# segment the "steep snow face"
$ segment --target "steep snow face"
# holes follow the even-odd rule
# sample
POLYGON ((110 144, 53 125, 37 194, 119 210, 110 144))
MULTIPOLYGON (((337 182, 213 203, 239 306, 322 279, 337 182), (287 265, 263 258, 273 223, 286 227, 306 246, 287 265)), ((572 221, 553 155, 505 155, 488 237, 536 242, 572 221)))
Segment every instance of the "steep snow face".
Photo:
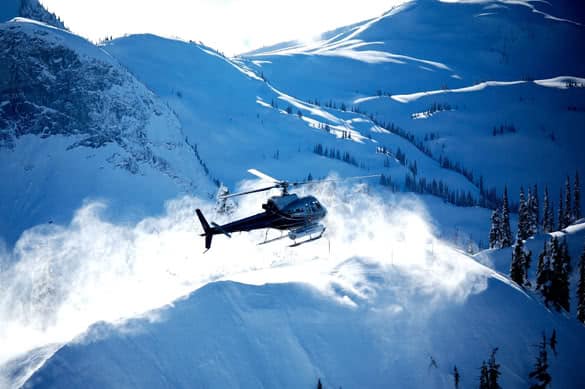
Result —
POLYGON ((293 388, 314 386, 319 378, 326 387, 348 387, 453 388, 453 366, 460 370, 462 387, 476 387, 479 366, 497 346, 497 360, 501 365, 500 385, 507 388, 524 388, 529 385, 528 374, 538 353, 535 347, 543 331, 550 335, 555 328, 558 335, 558 356, 550 355, 550 370, 555 386, 576 389, 585 377, 582 369, 574 368, 585 362, 580 349, 585 339, 585 334, 577 323, 548 312, 537 302, 497 278, 487 278, 488 287, 462 302, 445 304, 420 291, 410 294, 406 300, 402 299, 405 274, 399 269, 383 268, 364 260, 350 260, 337 268, 338 277, 348 273, 360 275, 370 288, 370 297, 349 299, 341 286, 336 292, 352 304, 337 301, 303 284, 279 284, 256 286, 231 283, 209 284, 173 306, 158 312, 155 320, 138 319, 119 327, 96 325, 84 337, 60 350, 28 381, 25 387, 56 388, 67 386, 148 388, 153 387, 278 387, 293 388), (510 329, 521 328, 522 336, 510 329))
POLYGON ((561 2, 547 4, 538 2, 460 2, 417 1, 404 4, 378 18, 324 34, 321 40, 310 44, 284 44, 247 54, 243 62, 264 75, 271 83, 298 98, 340 103, 359 110, 385 123, 392 122, 409 132, 438 158, 447 157, 472 170, 476 183, 480 175, 488 187, 496 187, 500 193, 507 184, 513 197, 517 196, 520 185, 547 185, 557 191, 562 182, 559 178, 585 166, 585 158, 580 146, 584 141, 584 129, 585 71, 580 48, 585 40, 585 27, 578 21, 567 20, 567 5, 561 2), (551 162, 545 166, 540 162, 544 155, 551 162))
POLYGON ((195 148, 188 141, 173 113, 108 54, 81 38, 64 31, 24 19, 18 19, 0 26, 0 50, 6 54, 1 57, 0 98, 0 176, 6 184, 0 190, 0 236, 12 244, 24 229, 39 223, 63 222, 69 219, 86 197, 99 198, 112 201, 121 218, 135 219, 149 212, 162 210, 164 200, 175 197, 179 193, 191 193, 195 190, 213 191, 198 161, 195 148), (151 191, 153 184, 159 189, 150 196, 143 196, 151 191))

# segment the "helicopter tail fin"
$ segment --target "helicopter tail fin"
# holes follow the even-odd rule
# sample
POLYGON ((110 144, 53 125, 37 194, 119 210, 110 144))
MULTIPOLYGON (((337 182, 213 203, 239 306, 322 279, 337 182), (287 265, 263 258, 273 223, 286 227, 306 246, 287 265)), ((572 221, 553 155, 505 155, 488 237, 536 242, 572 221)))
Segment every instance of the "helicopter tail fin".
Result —
POLYGON ((196 209, 196 212, 200 222, 203 228, 204 232, 205 240, 205 246, 206 250, 210 250, 213 234, 212 230, 210 227, 207 221, 202 213, 200 209, 196 209))

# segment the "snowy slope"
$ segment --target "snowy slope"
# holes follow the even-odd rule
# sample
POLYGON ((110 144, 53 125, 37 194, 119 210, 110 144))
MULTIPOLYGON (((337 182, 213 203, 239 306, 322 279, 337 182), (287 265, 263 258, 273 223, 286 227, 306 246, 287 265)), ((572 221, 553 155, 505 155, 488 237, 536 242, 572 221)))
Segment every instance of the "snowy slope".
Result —
POLYGON ((507 183, 514 198, 521 184, 553 187, 556 194, 564 176, 585 167, 582 149, 585 118, 583 109, 585 72, 582 57, 585 28, 580 20, 570 20, 572 6, 562 2, 444 2, 423 0, 406 3, 377 18, 324 34, 321 40, 308 44, 285 44, 244 55, 247 64, 263 74, 274 85, 299 98, 334 102, 356 107, 381 122, 392 122, 409 132, 431 149, 436 157, 445 156, 460 163, 472 171, 475 177, 483 176, 487 186, 497 187, 500 193, 507 183), (492 128, 513 125, 518 133, 493 138, 492 128), (428 114, 433 105, 448 105, 450 109, 428 114), (544 155, 551 162, 545 166, 539 162, 544 155), (437 139, 423 141, 430 134, 438 135, 437 139), (479 153, 488 158, 476 158, 479 153))
POLYGON ((551 5, 519 1, 443 2, 436 0, 415 0, 400 5, 377 18, 326 33, 318 41, 304 44, 292 43, 259 50, 242 56, 267 62, 261 64, 266 76, 299 97, 328 99, 333 96, 344 98, 357 92, 374 94, 377 89, 391 93, 406 92, 424 84, 429 89, 439 89, 446 84, 452 88, 469 85, 480 80, 510 80, 547 78, 561 74, 574 75, 583 74, 584 69, 579 51, 584 33, 583 27, 579 21, 553 19, 533 10, 542 8, 549 12, 562 11, 562 7, 553 1, 551 5), (311 76, 313 84, 295 82, 311 76), (286 78, 282 73, 284 66, 290 73, 286 78), (340 90, 339 80, 343 80, 343 89, 340 90), (298 67, 287 66, 293 61, 298 67))
MULTIPOLYGON (((460 250, 475 251, 488 234, 490 210, 477 207, 458 208, 435 196, 394 193, 374 182, 308 187, 298 192, 315 194, 328 209, 326 239, 291 250, 282 242, 258 247, 265 231, 215 238, 213 249, 204 255, 194 208, 202 208, 209 219, 221 223, 257 212, 268 192, 242 198, 234 215, 218 215, 213 211, 214 180, 237 190, 265 184, 250 180, 245 170, 252 166, 284 180, 383 173, 400 186, 411 172, 394 157, 398 147, 417 165, 419 178, 441 180, 454 190, 478 197, 478 185, 454 170, 442 168, 437 159, 442 154, 484 176, 487 187, 509 185, 513 200, 520 184, 548 184, 554 193, 566 175, 585 165, 583 153, 583 64, 579 60, 582 29, 566 5, 511 1, 459 4, 419 1, 401 6, 377 18, 325 34, 322 42, 296 47, 287 43, 231 60, 200 44, 145 35, 122 37, 99 47, 64 31, 23 19, 0 25, 1 68, 0 123, 0 180, 10 183, 0 188, 0 242, 0 387, 291 387, 314 386, 319 376, 328 387, 453 387, 451 371, 456 363, 463 376, 463 387, 477 386, 478 369, 493 347, 499 347, 503 387, 525 388, 541 333, 558 330, 560 355, 550 361, 555 387, 576 388, 583 379, 583 329, 574 319, 546 310, 537 297, 523 292, 508 281, 509 250, 487 251, 470 258, 460 250), (421 151, 412 142, 375 124, 391 121, 422 139, 430 133, 439 134, 424 142, 433 155, 421 151), (313 153, 317 144, 355 157, 355 164, 313 153), (513 124, 518 132, 492 136, 493 126, 513 124), (433 103, 449 104, 452 109, 430 112, 433 103), (340 109, 342 103, 361 112, 340 109), (378 153, 380 145, 393 153, 378 153), (323 106, 330 99, 337 107, 323 106)), ((574 259, 582 248, 583 230, 578 225, 566 231, 574 259)), ((529 241, 530 248, 543 245, 541 236, 529 241)))
MULTIPOLYGON (((377 147, 383 145, 395 151, 399 148, 408 154, 409 160, 416 160, 420 176, 440 179, 455 190, 468 191, 476 196, 479 189, 460 174, 440 167, 438 162, 430 158, 404 139, 380 128, 364 115, 315 105, 298 99, 264 81, 242 64, 220 56, 207 48, 196 44, 145 35, 120 38, 108 43, 103 47, 128 68, 142 81, 166 101, 176 112, 186 134, 197 142, 199 152, 214 178, 227 184, 233 192, 241 181, 250 178, 246 168, 256 167, 280 178, 297 180, 306 178, 310 174, 314 177, 324 177, 332 173, 342 176, 383 173, 402 186, 409 170, 394 159, 376 152, 377 147), (316 144, 352 154, 358 162, 356 166, 313 153, 316 144), (352 133, 352 139, 342 139, 343 131, 352 133), (330 127, 329 133, 322 129, 326 125, 330 127), (291 107, 292 114, 287 114, 286 108, 291 107)), ((466 243, 453 238, 457 230, 467 230, 462 235, 471 235, 477 244, 487 233, 487 223, 477 227, 478 216, 487 214, 486 210, 469 209, 456 213, 450 212, 451 206, 431 197, 425 198, 442 234, 466 247, 466 243)), ((389 191, 383 190, 390 197, 389 191)))
MULTIPOLYGON (((585 337, 584 329, 576 321, 546 310, 540 302, 512 285, 506 279, 432 239, 423 250, 412 250, 415 237, 408 230, 404 242, 409 250, 404 252, 392 232, 389 236, 397 255, 374 258, 344 256, 318 257, 308 262, 225 277, 262 286, 223 282, 209 284, 183 299, 144 318, 132 320, 120 326, 97 324, 87 334, 60 350, 28 381, 25 387, 57 388, 74 386, 101 387, 312 387, 319 377, 327 387, 453 388, 452 368, 456 365, 462 375, 461 387, 477 387, 478 368, 495 346, 499 348, 497 356, 502 371, 501 386, 507 388, 524 388, 529 386, 528 374, 536 356, 536 345, 542 333, 558 332, 558 356, 549 355, 554 387, 577 388, 585 377, 579 366, 585 362, 581 350, 585 337), (304 282, 281 284, 283 280, 304 282), (436 361, 437 367, 431 367, 431 358, 436 361)), ((379 234, 368 243, 376 245, 385 234, 379 234)), ((353 243, 361 246, 368 239, 358 238, 353 243)))
MULTIPOLYGON (((8 69, 18 61, 24 73, 23 78, 2 78, 22 90, 19 104, 32 106, 35 116, 15 115, 10 97, 4 107, 2 174, 6 183, 11 176, 11 185, 3 187, 6 250, 2 250, 2 316, 10 322, 3 330, 2 339, 16 342, 4 347, 2 362, 17 366, 13 382, 19 382, 39 367, 55 350, 98 320, 111 322, 132 317, 162 305, 227 272, 268 266, 284 255, 281 247, 265 255, 261 261, 243 262, 243 268, 225 265, 201 276, 199 265, 185 273, 186 279, 179 283, 171 276, 182 272, 185 261, 194 258, 193 246, 199 244, 192 203, 171 205, 172 217, 158 226, 147 218, 138 224, 139 233, 119 233, 145 216, 161 213, 165 199, 192 193, 204 199, 214 192, 201 170, 211 179, 224 181, 234 188, 246 176, 245 169, 252 165, 284 178, 304 178, 310 172, 316 177, 334 173, 347 175, 378 171, 386 157, 376 154, 377 141, 362 134, 375 132, 393 139, 392 147, 413 148, 407 142, 374 126, 364 115, 317 107, 278 91, 245 68, 201 46, 149 36, 138 36, 117 40, 104 47, 129 68, 131 75, 107 52, 69 33, 25 20, 5 24, 4 41, 14 55, 5 59, 8 69), (355 154, 364 165, 356 166, 312 153, 317 142, 355 154), (138 285, 137 293, 111 304, 111 294, 101 295, 105 285, 127 295, 128 276, 138 285), (72 92, 65 74, 58 69, 71 61, 75 78, 85 86, 72 92), (159 271, 170 276, 166 295, 152 295, 153 285, 160 285, 159 271), (144 257, 144 253, 160 244, 159 237, 170 237, 165 249, 144 257), (172 251, 177 262, 150 267, 172 251), (91 203, 74 215, 73 211, 85 202, 99 199, 109 206, 91 203), (46 96, 40 93, 46 85, 64 92, 46 96), (285 113, 287 103, 303 113, 302 117, 285 113), (138 79, 167 101, 160 102, 138 79), (341 131, 351 132, 352 139, 341 139, 341 131), (22 357, 34 349, 39 351, 34 358, 22 357), (326 123, 332 127, 329 133, 317 126, 326 123), (41 67, 27 61, 41 57, 41 67), (137 304, 137 295, 151 296, 137 304), (278 101, 279 108, 269 106, 271 100, 278 101), (39 84, 24 82, 39 77, 39 84), (64 112, 71 120, 58 120, 64 112), (114 263, 104 262, 104 252, 114 263), (9 45, 13 42, 28 42, 21 45, 9 45)), ((441 236, 466 247, 470 238, 487 235, 487 225, 476 220, 487 219, 488 211, 479 209, 452 212, 454 208, 434 198, 428 199, 441 236)), ((443 175, 454 186, 473 191, 474 187, 457 173, 445 171, 429 158, 419 164, 421 170, 443 175)), ((258 235, 246 240, 248 258, 256 258, 258 235)), ((238 211, 240 216, 256 211, 263 195, 238 211)), ((384 170, 405 176, 406 168, 394 161, 384 170)))
POLYGON ((0 46, 6 54, 0 60, 3 68, 0 116, 0 177, 5 184, 0 189, 0 236, 10 244, 14 243, 22 231, 37 224, 68 221, 86 198, 103 199, 112 203, 112 214, 123 220, 136 220, 147 214, 162 211, 164 200, 197 190, 213 193, 213 189, 173 112, 106 53, 85 40, 67 32, 25 19, 17 19, 0 25, 0 46), (153 185, 159 189, 155 192, 150 191, 153 185))
MULTIPOLYGON (((442 307, 433 312, 416 313, 428 303, 382 306, 365 302, 356 307, 348 307, 326 298, 305 286, 297 284, 280 284, 258 287, 227 283, 211 284, 170 308, 158 313, 163 317, 159 322, 133 321, 122 330, 98 324, 89 335, 89 339, 62 349, 24 386, 50 388, 81 386, 93 388, 106 387, 277 387, 294 388, 315 386, 319 376, 326 387, 415 388, 426 387, 453 388, 452 368, 456 364, 463 377, 461 384, 465 387, 476 387, 478 368, 494 347, 499 347, 498 360, 503 366, 502 388, 526 388, 530 362, 522 362, 526 356, 535 357, 535 345, 542 331, 552 332, 555 327, 559 335, 559 357, 553 358, 551 372, 556 387, 575 388, 585 378, 579 368, 569 372, 561 367, 575 357, 582 362, 579 345, 585 341, 583 333, 575 331, 577 325, 544 312, 543 308, 497 280, 491 280, 489 291, 472 297, 465 304, 442 307), (523 338, 510 339, 508 332, 511 322, 523 328, 523 338), (496 301, 505 299, 510 303, 503 309, 496 301), (429 367, 431 355, 437 362, 438 368, 429 367), (470 357, 467 347, 472 347, 474 356, 470 357)), ((381 290, 379 298, 388 298, 388 290, 381 290)))

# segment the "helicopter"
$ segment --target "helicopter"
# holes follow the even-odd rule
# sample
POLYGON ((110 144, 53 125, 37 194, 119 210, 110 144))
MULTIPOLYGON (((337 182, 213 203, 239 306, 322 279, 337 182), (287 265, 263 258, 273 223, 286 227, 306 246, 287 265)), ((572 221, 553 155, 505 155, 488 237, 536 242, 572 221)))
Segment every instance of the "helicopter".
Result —
POLYGON ((275 229, 283 231, 281 236, 271 239, 266 239, 260 245, 272 242, 289 237, 294 243, 288 247, 295 247, 321 238, 327 228, 320 222, 327 214, 326 208, 312 195, 301 197, 293 193, 289 193, 289 189, 304 185, 352 179, 379 177, 379 175, 358 176, 339 179, 329 179, 325 180, 292 182, 276 179, 255 169, 249 169, 248 172, 262 179, 270 181, 274 184, 269 186, 242 192, 220 196, 220 200, 279 188, 282 194, 270 197, 268 201, 262 205, 263 212, 222 225, 214 223, 209 224, 200 209, 195 210, 204 232, 200 235, 205 237, 205 247, 206 251, 210 249, 213 235, 223 234, 230 238, 232 232, 249 231, 260 229, 275 229))

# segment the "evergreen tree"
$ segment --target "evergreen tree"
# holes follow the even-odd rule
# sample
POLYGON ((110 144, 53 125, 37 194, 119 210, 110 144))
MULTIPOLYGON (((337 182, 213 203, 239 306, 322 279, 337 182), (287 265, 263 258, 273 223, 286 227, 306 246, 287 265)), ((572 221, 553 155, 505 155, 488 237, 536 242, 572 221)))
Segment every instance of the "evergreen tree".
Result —
POLYGON ((553 329, 549 342, 551 350, 552 350, 556 357, 557 353, 556 348, 557 344, 557 340, 556 329, 553 329))
POLYGON ((491 221, 491 226, 489 236, 489 248, 501 248, 502 246, 501 238, 501 234, 502 228, 500 215, 501 213, 499 208, 492 212, 491 221))
POLYGON ((558 305, 559 297, 559 278, 562 271, 562 266, 560 266, 560 259, 559 251, 558 242, 557 238, 553 236, 549 244, 549 253, 551 262, 550 283, 549 295, 549 299, 553 306, 557 309, 559 309, 559 303, 558 305))
POLYGON ((538 227, 540 224, 540 206, 539 201, 538 186, 535 184, 533 188, 532 195, 532 207, 531 212, 532 210, 534 229, 532 233, 533 235, 537 233, 538 231, 538 227))
POLYGON ((573 215, 575 220, 581 219, 581 207, 580 192, 580 188, 579 177, 578 172, 576 172, 575 177, 573 195, 574 193, 573 208, 573 215))
POLYGON ((215 209, 217 213, 221 214, 225 214, 229 215, 233 213, 237 206, 237 205, 232 198, 224 198, 230 194, 229 189, 225 185, 221 184, 216 194, 216 204, 215 209))
POLYGON ((497 363, 495 356, 499 348, 493 348, 492 352, 488 361, 488 373, 487 371, 488 384, 487 389, 502 389, 498 382, 499 376, 501 375, 500 368, 500 364, 497 363))
POLYGON ((483 361, 480 370, 480 380, 479 389, 489 389, 488 378, 488 369, 487 365, 485 361, 483 361))
POLYGON ((318 378, 317 389, 323 389, 323 386, 320 380, 320 378, 318 378))
POLYGON ((550 253, 549 246, 545 241, 543 251, 539 254, 537 266, 536 281, 536 289, 540 292, 543 297, 545 305, 548 306, 550 298, 551 269, 550 253))
POLYGON ((565 215, 563 203, 563 193, 561 188, 560 193, 559 200, 558 219, 558 229, 559 231, 565 228, 564 222, 565 220, 564 214, 565 215))
POLYGON ((566 247, 566 243, 559 244, 557 238, 553 237, 551 241, 551 249, 550 253, 552 260, 552 270, 550 288, 550 300, 557 310, 563 309, 569 311, 570 306, 569 297, 569 282, 570 260, 566 247))
POLYGON ((573 221, 572 217, 573 213, 573 210, 571 204, 571 189, 570 180, 569 176, 567 176, 565 184, 565 203, 564 224, 564 228, 568 227, 572 222, 573 221))
POLYGON ((510 271, 510 278, 520 286, 524 285, 526 278, 524 260, 524 247, 523 240, 518 236, 515 243, 513 250, 510 271))
POLYGON ((534 235, 538 232, 539 218, 540 220, 539 213, 538 190, 535 184, 532 189, 528 191, 527 208, 528 216, 528 227, 529 237, 534 235))
POLYGON ((518 239, 522 240, 526 240, 530 235, 530 231, 529 221, 530 217, 529 212, 527 201, 525 199, 524 191, 521 186, 519 198, 518 222, 518 226, 517 233, 518 239))
POLYGON ((509 210, 508 198, 507 191, 507 187, 504 188, 503 199, 501 217, 501 223, 502 229, 500 234, 502 247, 510 247, 512 244, 512 236, 510 227, 509 210))
POLYGON ((563 275, 561 279, 560 286, 561 286, 559 295, 560 299, 560 305, 568 312, 570 312, 570 277, 572 270, 571 258, 569 254, 568 245, 565 238, 560 245, 560 256, 562 263, 562 273, 563 275))
POLYGON ((527 287, 531 287, 531 283, 529 279, 529 271, 531 264, 532 256, 532 252, 526 247, 524 247, 524 255, 523 262, 524 266, 525 282, 524 282, 527 287))
POLYGON ((454 380, 454 385, 455 389, 459 389, 460 379, 460 374, 457 368, 457 366, 454 366, 453 372, 454 380))
POLYGON ((554 220, 552 205, 551 207, 549 196, 548 189, 549 188, 545 187, 543 205, 543 218, 542 223, 544 233, 552 232, 554 227, 554 220))
POLYGON ((580 257, 578 268, 579 274, 579 279, 577 289, 577 319, 581 322, 585 324, 585 247, 580 257))
POLYGON ((548 368, 547 343, 545 334, 543 334, 541 343, 539 345, 539 354, 536 361, 533 371, 529 372, 529 377, 534 383, 530 387, 530 389, 546 389, 551 382, 551 377, 548 372, 548 368))

